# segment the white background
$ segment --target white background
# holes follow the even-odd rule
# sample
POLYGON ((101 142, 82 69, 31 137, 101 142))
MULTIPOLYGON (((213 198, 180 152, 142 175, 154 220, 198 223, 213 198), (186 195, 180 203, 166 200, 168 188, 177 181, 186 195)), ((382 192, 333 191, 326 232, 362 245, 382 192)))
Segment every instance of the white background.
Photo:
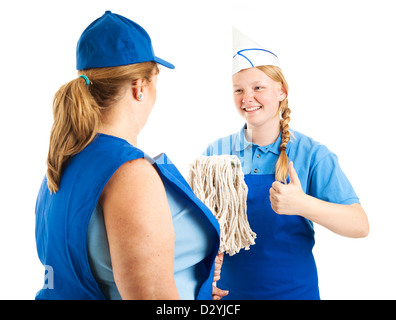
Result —
POLYGON ((58 87, 76 77, 75 62, 75 49, 78 38, 84 29, 107 10, 124 15, 142 25, 151 36, 156 55, 175 64, 176 70, 162 68, 158 83, 158 98, 153 113, 139 139, 138 146, 152 156, 164 151, 185 175, 189 164, 211 141, 239 130, 244 125, 234 108, 231 93, 231 31, 233 25, 252 38, 278 54, 290 88, 291 127, 310 136, 326 145, 339 156, 340 164, 352 183, 369 218, 371 230, 366 239, 351 239, 340 237, 317 225, 315 251, 322 299, 396 299, 396 280, 395 231, 396 227, 394 141, 396 51, 394 43, 396 27, 394 1, 356 1, 352 0, 332 1, 248 1, 213 0, 101 1, 15 1, 2 1, 0 8, 1 56, 0 137, 1 141, 0 288, 0 299, 32 299, 42 285, 43 269, 36 254, 34 232, 34 211, 36 195, 45 171, 45 163, 52 120, 52 98, 58 87))

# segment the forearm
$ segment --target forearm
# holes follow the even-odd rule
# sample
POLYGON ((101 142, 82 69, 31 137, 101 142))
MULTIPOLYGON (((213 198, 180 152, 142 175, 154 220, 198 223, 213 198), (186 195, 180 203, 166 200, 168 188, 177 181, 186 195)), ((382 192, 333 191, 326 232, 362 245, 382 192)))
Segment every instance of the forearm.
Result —
POLYGON ((358 238, 367 236, 369 229, 368 219, 362 207, 357 203, 350 205, 335 204, 318 199, 308 195, 305 195, 301 200, 299 204, 299 214, 307 219, 319 224, 328 229, 342 236, 354 238, 358 238))

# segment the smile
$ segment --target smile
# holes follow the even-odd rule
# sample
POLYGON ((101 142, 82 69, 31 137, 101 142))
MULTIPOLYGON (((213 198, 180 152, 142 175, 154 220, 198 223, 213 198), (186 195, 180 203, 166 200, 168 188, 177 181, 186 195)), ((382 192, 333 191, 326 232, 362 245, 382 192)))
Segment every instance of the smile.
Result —
POLYGON ((258 106, 254 107, 242 107, 243 110, 247 112, 253 112, 258 110, 262 108, 261 106, 258 106))

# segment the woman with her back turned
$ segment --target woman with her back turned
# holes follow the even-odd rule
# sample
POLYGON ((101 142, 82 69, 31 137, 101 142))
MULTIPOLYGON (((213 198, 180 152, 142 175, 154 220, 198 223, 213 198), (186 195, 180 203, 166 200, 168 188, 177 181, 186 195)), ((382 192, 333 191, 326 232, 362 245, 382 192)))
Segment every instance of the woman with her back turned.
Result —
POLYGON ((48 170, 40 189, 36 206, 36 240, 39 257, 43 265, 53 268, 53 288, 44 287, 37 294, 37 299, 211 299, 215 260, 219 245, 219 235, 218 224, 209 210, 198 201, 176 168, 164 154, 153 160, 137 147, 137 137, 147 121, 156 100, 158 64, 174 69, 173 65, 155 56, 152 47, 150 37, 142 27, 127 18, 107 11, 104 15, 90 24, 80 37, 77 47, 77 66, 79 77, 62 86, 55 95, 53 108, 54 118, 47 162, 48 170))

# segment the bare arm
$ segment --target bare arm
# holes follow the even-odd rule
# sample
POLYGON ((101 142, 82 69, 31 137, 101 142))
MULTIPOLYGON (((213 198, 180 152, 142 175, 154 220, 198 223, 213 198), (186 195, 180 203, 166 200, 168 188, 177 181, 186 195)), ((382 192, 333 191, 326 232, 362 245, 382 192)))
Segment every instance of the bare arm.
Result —
POLYGON ((162 181, 153 166, 143 159, 138 159, 126 163, 121 166, 109 181, 102 193, 100 200, 103 209, 115 282, 122 299, 179 299, 179 297, 174 279, 174 233, 171 215, 162 181))
POLYGON ((301 208, 302 216, 312 221, 321 225, 338 234, 347 237, 358 238, 367 236, 369 230, 369 226, 366 214, 361 205, 357 203, 349 205, 336 204, 320 200, 311 196, 305 195, 304 199, 301 199, 301 208))
POLYGON ((270 191, 270 199, 273 210, 279 214, 299 215, 319 224, 340 235, 353 238, 366 237, 369 231, 369 224, 366 214, 361 205, 357 203, 349 205, 336 204, 320 200, 304 193, 302 189, 298 176, 291 162, 289 167, 290 177, 290 183, 285 185, 275 181, 270 191))

